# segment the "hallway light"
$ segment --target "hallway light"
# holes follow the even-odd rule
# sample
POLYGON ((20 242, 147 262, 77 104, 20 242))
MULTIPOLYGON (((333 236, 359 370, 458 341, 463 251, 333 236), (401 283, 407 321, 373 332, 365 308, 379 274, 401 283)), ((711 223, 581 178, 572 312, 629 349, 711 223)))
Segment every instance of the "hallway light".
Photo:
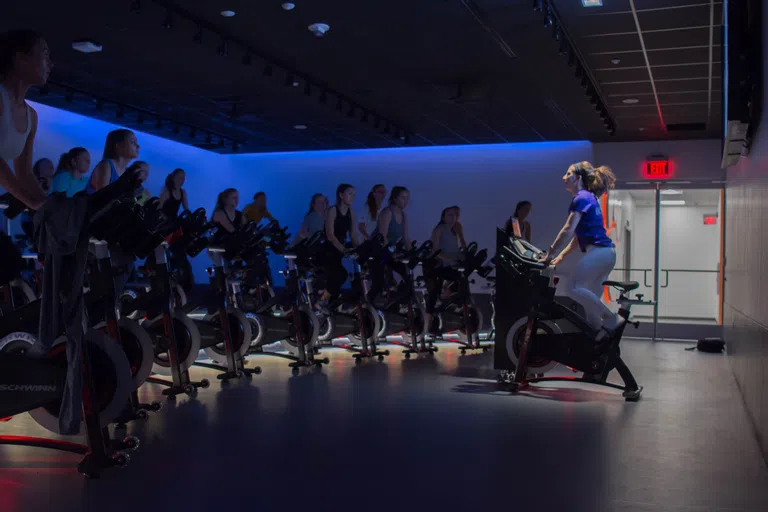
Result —
POLYGON ((682 195, 684 191, 680 190, 668 189, 664 189, 659 192, 663 195, 682 195))
POLYGON ((663 206, 683 206, 687 203, 686 202, 685 200, 661 200, 660 203, 663 206))

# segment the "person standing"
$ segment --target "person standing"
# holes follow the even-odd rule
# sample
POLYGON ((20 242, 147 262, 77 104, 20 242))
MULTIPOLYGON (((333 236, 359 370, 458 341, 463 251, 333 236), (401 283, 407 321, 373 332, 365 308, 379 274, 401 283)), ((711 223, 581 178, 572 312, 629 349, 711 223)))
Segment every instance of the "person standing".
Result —
POLYGON ((60 157, 58 167, 53 177, 50 193, 64 193, 67 197, 71 197, 85 190, 89 181, 86 175, 90 169, 91 161, 90 153, 84 148, 80 147, 76 147, 71 149, 60 157))

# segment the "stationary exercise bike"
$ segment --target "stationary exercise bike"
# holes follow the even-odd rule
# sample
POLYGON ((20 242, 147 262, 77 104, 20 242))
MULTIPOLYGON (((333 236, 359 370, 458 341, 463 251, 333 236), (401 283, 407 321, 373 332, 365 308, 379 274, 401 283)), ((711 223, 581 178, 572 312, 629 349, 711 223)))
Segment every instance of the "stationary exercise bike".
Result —
POLYGON ((376 255, 382 251, 383 239, 382 235, 377 235, 365 241, 357 247, 347 251, 345 255, 353 260, 353 273, 351 277, 351 287, 347 290, 342 290, 338 297, 328 305, 324 313, 319 314, 321 325, 328 325, 328 339, 341 338, 347 338, 350 343, 336 345, 352 352, 357 364, 364 358, 375 357, 380 361, 390 354, 388 350, 380 351, 377 346, 377 336, 381 329, 381 320, 378 311, 367 301, 367 294, 368 290, 365 279, 369 264, 377 259, 376 255))
POLYGON ((626 401, 638 401, 642 390, 621 358, 619 344, 630 315, 632 300, 625 295, 638 287, 638 283, 609 281, 604 284, 620 290, 620 324, 612 333, 587 325, 584 306, 569 297, 556 295, 553 283, 553 268, 538 262, 543 253, 522 238, 497 230, 497 272, 496 309, 501 313, 496 322, 497 330, 494 367, 503 371, 498 381, 512 391, 518 391, 531 383, 549 381, 570 381, 590 383, 620 389, 626 401), (583 373, 583 377, 543 377, 545 373, 550 371, 559 363, 583 373), (623 381, 623 386, 606 382, 608 374, 615 369, 623 381))
MULTIPOLYGON (((489 266, 484 266, 487 255, 487 250, 477 250, 477 244, 473 242, 466 249, 461 251, 462 258, 460 264, 455 268, 437 268, 438 263, 433 256, 431 261, 422 263, 422 267, 427 273, 429 265, 434 273, 454 282, 458 289, 454 294, 444 300, 436 307, 430 328, 430 332, 440 337, 450 333, 456 337, 442 339, 460 344, 462 356, 468 350, 481 350, 485 352, 489 350, 490 344, 480 344, 479 333, 483 323, 483 316, 481 311, 474 303, 470 287, 472 283, 471 276, 476 273, 482 277, 486 277, 493 269, 489 266)), ((419 280, 424 281, 429 278, 425 276, 419 280)))

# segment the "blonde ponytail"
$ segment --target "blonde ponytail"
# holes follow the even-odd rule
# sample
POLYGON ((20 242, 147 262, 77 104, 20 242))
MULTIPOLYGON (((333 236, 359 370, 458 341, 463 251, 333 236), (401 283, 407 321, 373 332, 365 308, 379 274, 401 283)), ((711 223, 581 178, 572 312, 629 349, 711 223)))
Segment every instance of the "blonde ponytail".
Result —
POLYGON ((614 188, 616 180, 615 176, 611 169, 607 166, 599 166, 593 170, 588 181, 588 189, 599 198, 610 189, 614 188))

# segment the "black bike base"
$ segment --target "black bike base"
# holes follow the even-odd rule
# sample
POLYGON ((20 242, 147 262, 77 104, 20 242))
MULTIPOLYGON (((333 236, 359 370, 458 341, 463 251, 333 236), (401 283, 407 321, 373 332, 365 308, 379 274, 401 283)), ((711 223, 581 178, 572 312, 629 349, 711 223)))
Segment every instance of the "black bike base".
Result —
POLYGON ((252 375, 257 374, 255 375, 261 374, 262 371, 260 367, 250 368, 243 368, 233 371, 229 371, 227 367, 211 363, 195 362, 194 365, 200 367, 216 370, 222 372, 220 375, 217 375, 217 379, 227 382, 232 379, 237 378, 246 378, 251 379, 252 375))
POLYGON ((367 350, 352 346, 350 347, 342 347, 348 350, 353 351, 352 357, 354 358, 356 363, 360 363, 362 359, 367 358, 378 358, 378 361, 383 361, 385 357, 390 355, 390 352, 387 350, 382 351, 380 350, 367 350))
POLYGON ((633 389, 628 389, 627 387, 598 380, 594 380, 589 378, 579 377, 533 377, 535 378, 525 379, 519 382, 514 381, 504 382, 500 382, 506 389, 512 392, 517 392, 529 386, 529 384, 541 382, 565 382, 590 384, 617 389, 623 391, 622 396, 629 402, 635 402, 639 400, 643 387, 639 386, 633 389))
POLYGON ((287 366, 291 367, 292 371, 294 374, 298 373, 300 368, 305 367, 311 367, 322 368, 322 364, 329 364, 330 361, 329 358, 315 359, 306 360, 302 361, 294 357, 289 358, 294 360, 287 366))
POLYGON ((432 355, 438 351, 438 347, 432 346, 424 346, 426 347, 407 348, 402 351, 406 359, 410 359, 410 354, 419 354, 426 353, 432 355))
POLYGON ((161 392, 170 400, 175 400, 176 396, 182 394, 186 394, 191 397, 196 396, 198 388, 205 388, 209 387, 210 383, 206 378, 198 382, 190 382, 184 385, 180 386, 175 385, 172 381, 168 381, 155 377, 148 377, 145 381, 169 387, 161 392))

